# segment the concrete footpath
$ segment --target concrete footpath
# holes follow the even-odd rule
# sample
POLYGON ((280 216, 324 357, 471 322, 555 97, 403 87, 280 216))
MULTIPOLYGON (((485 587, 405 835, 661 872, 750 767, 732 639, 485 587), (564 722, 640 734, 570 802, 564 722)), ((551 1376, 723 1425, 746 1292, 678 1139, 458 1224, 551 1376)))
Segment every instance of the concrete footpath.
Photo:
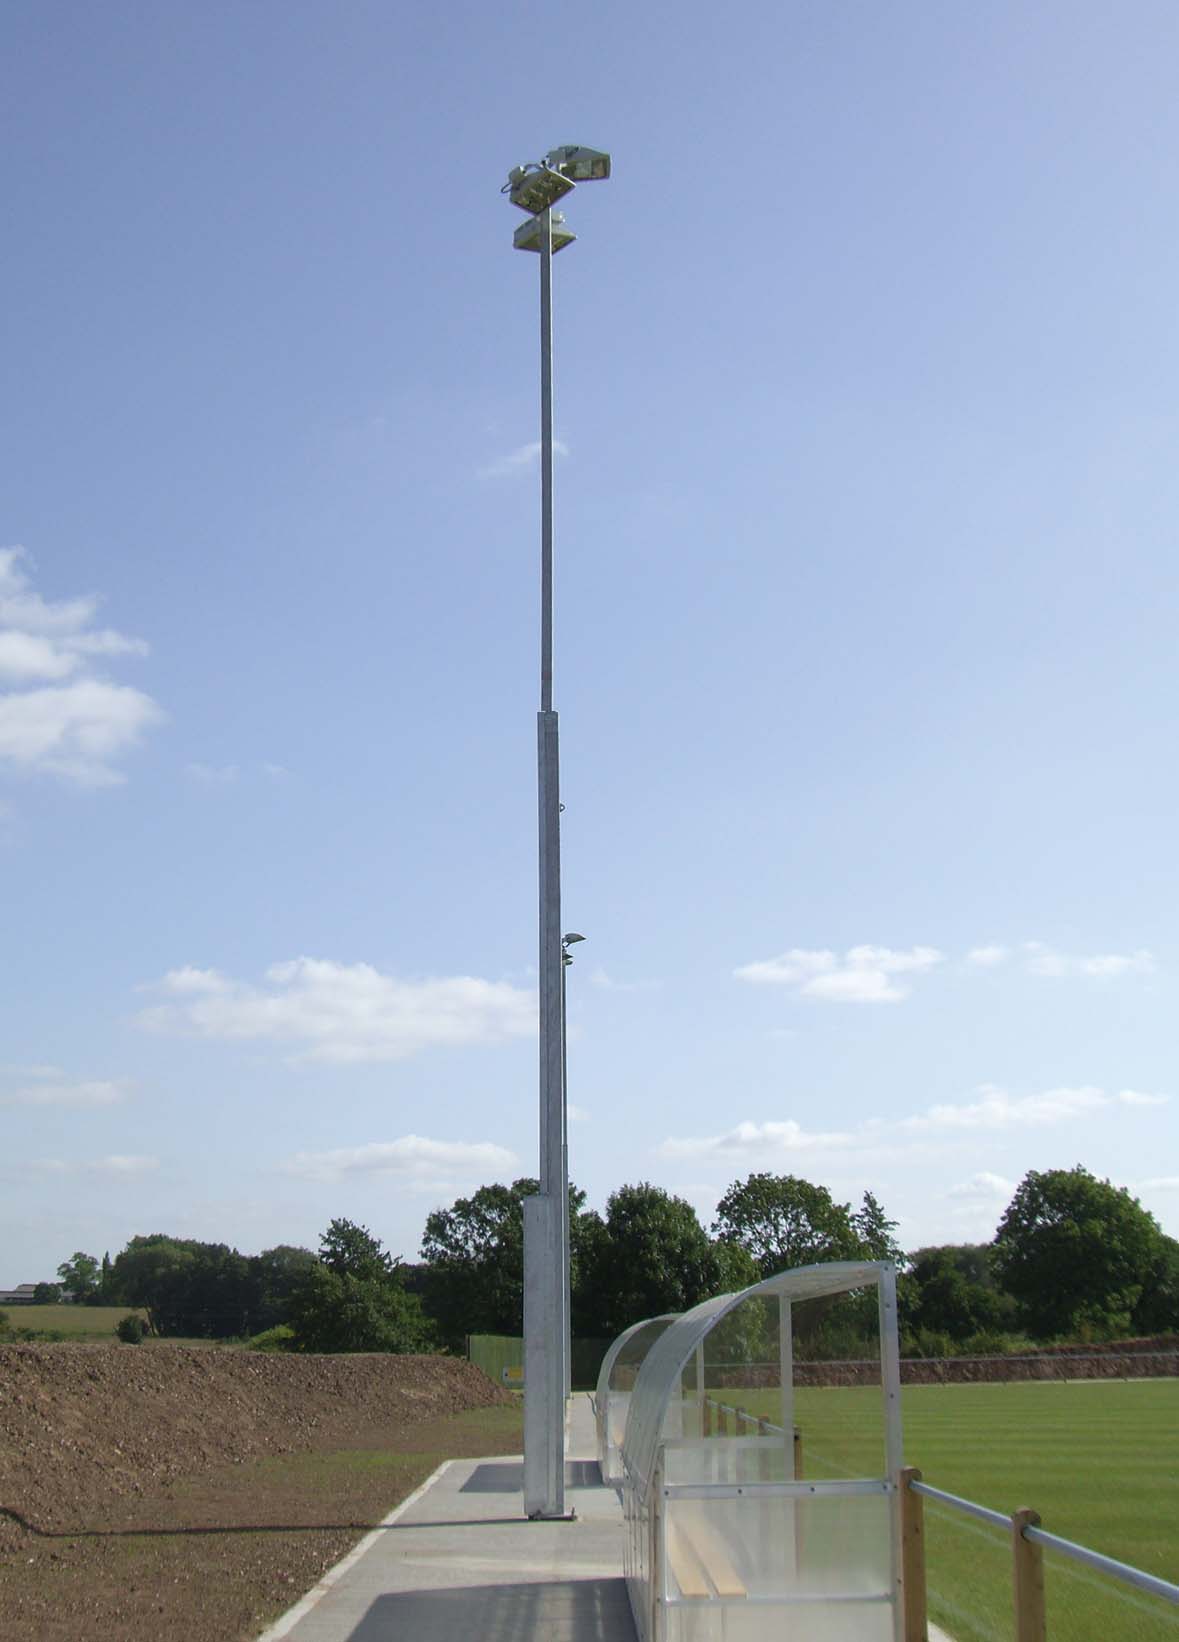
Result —
POLYGON ((592 1408, 588 1395, 580 1394, 572 1402, 568 1448, 566 1506, 577 1514, 570 1522, 528 1522, 522 1512, 522 1461, 519 1456, 447 1463, 261 1638, 259 1642, 448 1642, 469 1637, 494 1642, 636 1642, 622 1571, 623 1533, 620 1505, 614 1490, 602 1484, 598 1470, 592 1408))

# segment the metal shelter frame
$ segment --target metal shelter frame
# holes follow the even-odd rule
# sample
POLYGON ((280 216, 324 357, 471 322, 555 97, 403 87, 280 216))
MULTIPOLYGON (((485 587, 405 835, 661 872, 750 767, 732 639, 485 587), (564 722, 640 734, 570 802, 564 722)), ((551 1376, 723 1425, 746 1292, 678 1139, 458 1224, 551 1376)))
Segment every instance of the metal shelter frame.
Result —
POLYGON ((781 1273, 735 1294, 717 1296, 671 1320, 646 1352, 629 1400, 621 1457, 628 1593, 640 1642, 755 1642, 782 1635, 783 1618, 793 1609, 810 1642, 901 1642, 903 1630, 900 1488, 903 1463, 895 1267, 885 1262, 830 1262, 781 1273), (794 1435, 794 1306, 875 1289, 879 1330, 883 1474, 806 1479, 798 1475, 794 1435), (751 1301, 776 1301, 781 1423, 754 1418, 757 1435, 711 1435, 704 1342, 726 1319, 751 1301))

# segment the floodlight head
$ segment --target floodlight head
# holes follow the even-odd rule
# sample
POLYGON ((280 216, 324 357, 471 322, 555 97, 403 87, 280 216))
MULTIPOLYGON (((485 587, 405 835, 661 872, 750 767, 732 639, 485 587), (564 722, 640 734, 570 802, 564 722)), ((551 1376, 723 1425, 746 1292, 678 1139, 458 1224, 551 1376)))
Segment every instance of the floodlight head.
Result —
MULTIPOLYGON (((514 248, 541 253, 544 230, 542 216, 532 216, 518 228, 513 237, 514 248)), ((552 254, 556 253, 575 240, 576 235, 564 227, 563 213, 551 212, 550 217, 552 254)))
POLYGON ((607 179, 611 172, 611 158, 609 154, 583 145, 569 144, 550 151, 545 158, 545 164, 575 182, 607 179))
POLYGON ((514 205, 534 216, 549 208, 575 187, 574 181, 560 172, 546 165, 517 166, 510 174, 506 191, 514 205))
POLYGON ((578 933, 572 932, 565 934, 562 938, 563 945, 569 945, 583 941, 587 938, 578 933))

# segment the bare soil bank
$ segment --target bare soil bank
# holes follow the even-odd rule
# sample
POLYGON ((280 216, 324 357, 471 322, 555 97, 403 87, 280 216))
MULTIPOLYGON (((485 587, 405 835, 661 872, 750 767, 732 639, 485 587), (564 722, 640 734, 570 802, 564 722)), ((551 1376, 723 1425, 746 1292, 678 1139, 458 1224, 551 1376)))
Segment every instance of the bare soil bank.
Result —
POLYGON ((464 1360, 426 1357, 288 1357, 182 1348, 49 1344, 0 1347, 0 1634, 9 1642, 87 1642, 90 1637, 238 1642, 296 1597, 445 1456, 519 1450, 514 1399, 464 1360))

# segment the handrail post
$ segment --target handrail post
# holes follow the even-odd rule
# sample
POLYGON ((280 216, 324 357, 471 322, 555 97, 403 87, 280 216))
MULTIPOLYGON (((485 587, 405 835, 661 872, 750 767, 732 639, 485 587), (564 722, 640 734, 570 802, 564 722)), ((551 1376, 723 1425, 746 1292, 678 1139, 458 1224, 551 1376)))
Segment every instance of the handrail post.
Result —
POLYGON ((705 1438, 712 1436, 712 1400, 706 1396, 701 1407, 702 1434, 705 1438))
POLYGON ((921 1470, 906 1466, 899 1474, 901 1529, 901 1595, 903 1619, 903 1642, 928 1642, 927 1601, 923 1499, 912 1490, 911 1484, 922 1479, 921 1470))
POLYGON ((1042 1547, 1024 1537, 1025 1527, 1039 1527, 1041 1520, 1039 1514, 1030 1508, 1021 1508, 1012 1514, 1013 1588, 1015 1627, 1015 1642, 1045 1642, 1047 1638, 1042 1547))
POLYGON ((803 1477, 803 1457, 802 1434, 800 1429, 796 1427, 793 1432, 793 1461, 794 1479, 800 1481, 803 1477))

